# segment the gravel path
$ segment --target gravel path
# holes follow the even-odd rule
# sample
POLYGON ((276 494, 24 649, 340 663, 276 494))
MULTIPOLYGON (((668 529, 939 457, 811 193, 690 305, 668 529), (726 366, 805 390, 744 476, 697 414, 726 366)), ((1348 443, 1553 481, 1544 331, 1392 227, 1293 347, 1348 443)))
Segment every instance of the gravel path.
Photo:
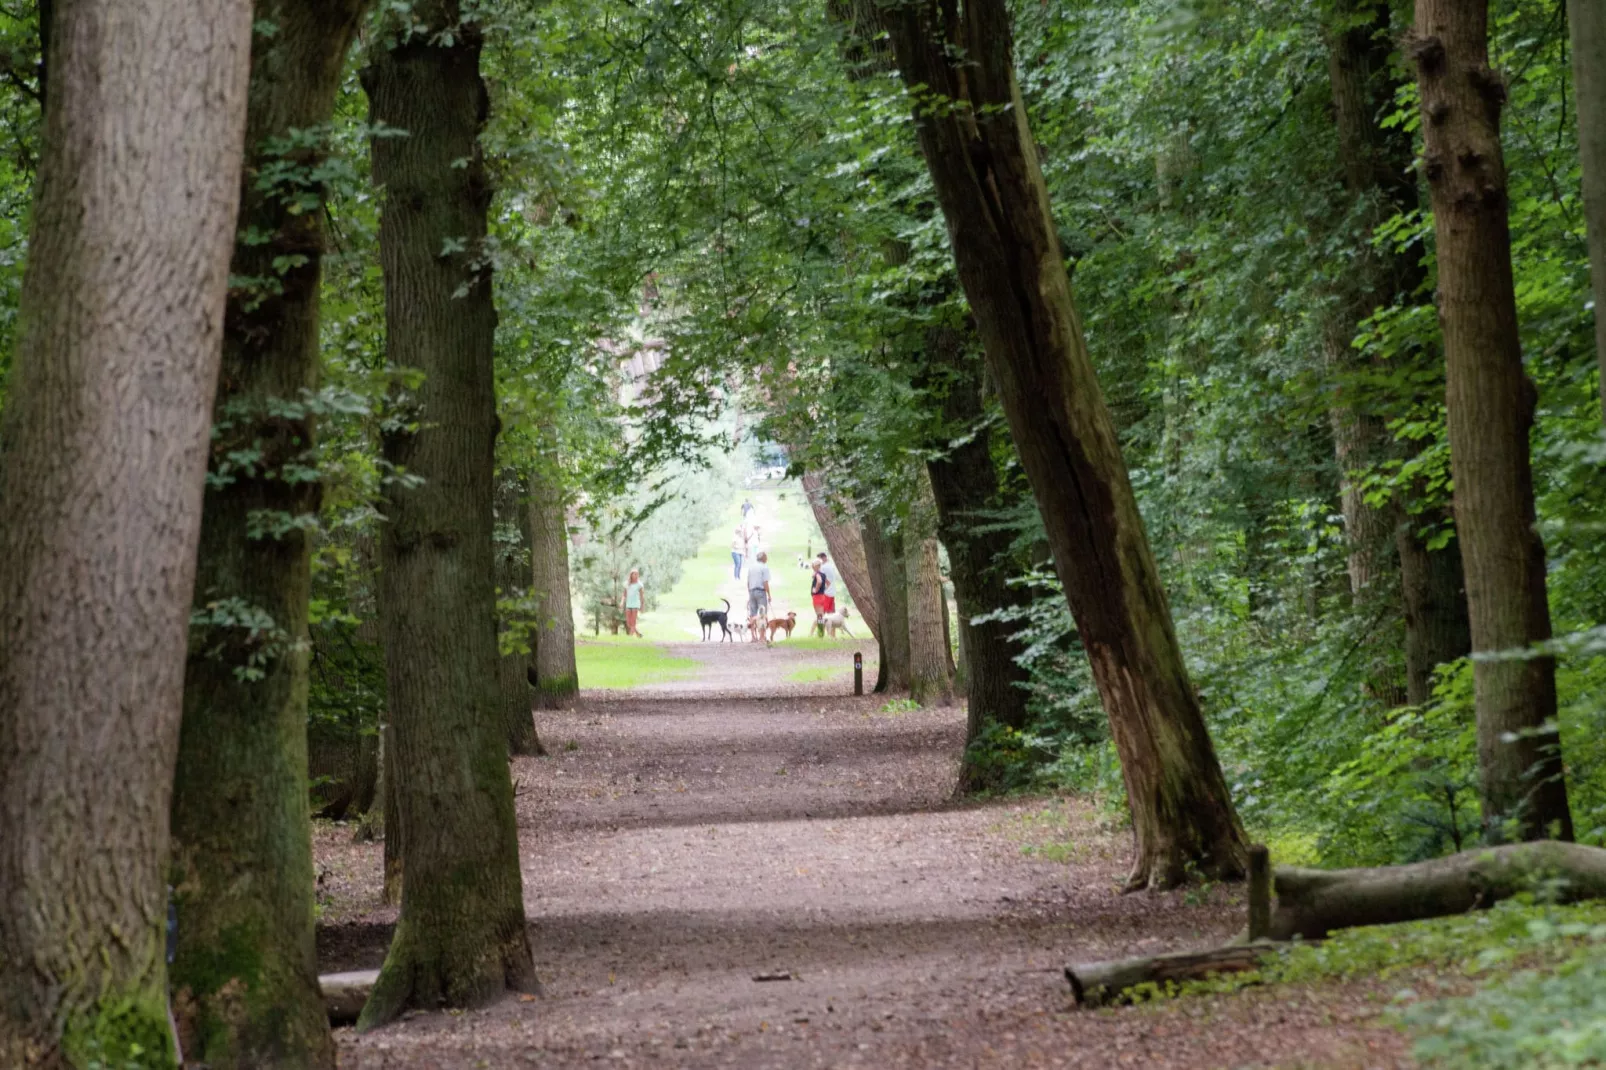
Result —
MULTIPOLYGON (((841 697, 846 679, 788 686, 762 682, 843 653, 785 652, 782 647, 690 651, 708 664, 696 687, 588 696, 578 709, 543 718, 540 728, 553 757, 516 761, 527 910, 545 993, 469 1013, 415 1015, 367 1036, 339 1030, 342 1068, 661 1066, 688 1067, 1219 1067, 1278 1066, 1387 1067, 1402 1065, 1399 1039, 1375 1023, 1374 993, 1338 989, 1264 993, 1094 1013, 1074 1011, 1061 971, 1066 962, 1210 944, 1228 938, 1241 924, 1237 892, 1120 896, 1129 843, 1081 802, 1049 799, 957 804, 951 798, 964 722, 960 709, 885 714, 880 699, 841 697)), ((378 966, 395 913, 377 906, 380 849, 351 843, 348 829, 322 827, 317 843, 325 918, 321 952, 324 970, 378 966)))

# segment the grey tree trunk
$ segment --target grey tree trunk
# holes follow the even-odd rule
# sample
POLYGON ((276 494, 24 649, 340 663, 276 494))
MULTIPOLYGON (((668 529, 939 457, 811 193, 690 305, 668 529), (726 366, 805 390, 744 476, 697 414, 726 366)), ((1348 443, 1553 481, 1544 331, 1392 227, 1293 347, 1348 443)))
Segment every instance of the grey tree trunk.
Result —
POLYGON ((1167 602, 1110 417, 1084 341, 1024 106, 1015 80, 1008 7, 1004 0, 966 0, 956 8, 945 0, 883 0, 882 7, 904 83, 920 92, 915 114, 917 133, 949 231, 958 268, 1014 438, 1043 514, 1056 561, 1120 753, 1138 847, 1128 887, 1166 888, 1183 880, 1190 866, 1218 879, 1243 876, 1247 847, 1177 641, 1167 602))
POLYGON ((1602 413, 1606 421, 1606 5, 1596 0, 1569 0, 1568 8, 1573 56, 1573 78, 1577 107, 1585 209, 1595 311, 1595 327, 1602 413))
POLYGON ((374 139, 371 150, 374 181, 383 188, 380 243, 386 298, 387 356, 394 365, 422 370, 426 378, 413 396, 398 399, 412 420, 384 437, 385 458, 423 480, 416 488, 393 486, 384 505, 381 593, 394 762, 391 769, 404 856, 400 916, 387 958, 358 1026, 371 1029, 410 1008, 469 1007, 536 984, 524 916, 518 842, 497 676, 492 531, 493 456, 496 427, 493 363, 494 310, 489 262, 484 245, 492 193, 478 139, 489 101, 479 71, 481 34, 452 0, 424 1, 410 8, 411 24, 377 46, 363 75, 372 122, 408 132, 407 137, 374 139))
POLYGON ((541 623, 533 638, 533 664, 535 671, 535 706, 539 709, 562 709, 572 707, 579 691, 575 646, 575 635, 569 564, 569 536, 566 502, 554 478, 534 471, 529 484, 529 519, 531 534, 531 591, 541 598, 541 623))
POLYGON ((935 504, 926 471, 922 468, 916 472, 916 491, 910 504, 908 525, 906 531, 909 638, 910 658, 909 670, 911 698, 922 705, 951 705, 953 701, 953 684, 946 618, 946 604, 940 567, 935 504))
POLYGON ((1417 0, 1415 32, 1407 50, 1417 66, 1422 103, 1425 171, 1433 203, 1439 267, 1439 311, 1446 353, 1447 405, 1456 516, 1463 556, 1474 653, 1487 655, 1474 666, 1483 809, 1487 834, 1499 839, 1510 822, 1521 839, 1572 838, 1572 828, 1556 722, 1555 660, 1523 654, 1551 637, 1543 545, 1537 530, 1528 440, 1538 396, 1523 367, 1511 264, 1507 185, 1499 127, 1506 88, 1488 64, 1487 0, 1417 0))
POLYGON ((909 610, 902 533, 890 531, 882 518, 868 509, 860 508, 861 531, 867 566, 882 628, 877 637, 879 649, 877 693, 907 691, 910 685, 909 610))
MULTIPOLYGON (((522 600, 529 594, 530 556, 530 519, 523 478, 519 474, 507 472, 498 475, 496 491, 496 519, 501 530, 496 543, 496 581, 499 600, 522 600), (506 539, 509 527, 513 536, 512 540, 506 539)), ((521 638, 521 648, 505 653, 500 647, 514 625, 507 615, 499 614, 499 684, 509 755, 543 754, 533 719, 532 687, 529 675, 533 659, 534 629, 521 638)), ((522 618, 522 611, 511 616, 522 618)))
POLYGON ((363 6, 362 0, 258 0, 254 17, 275 27, 254 40, 239 224, 231 272, 239 279, 277 279, 276 284, 236 287, 229 296, 213 434, 213 472, 204 505, 196 593, 197 624, 192 630, 172 813, 178 939, 172 971, 175 1016, 186 1058, 217 1068, 333 1068, 336 1056, 317 979, 307 757, 310 549, 305 531, 289 524, 278 537, 252 537, 260 516, 317 516, 319 485, 289 475, 314 463, 312 418, 303 396, 316 387, 318 372, 318 296, 325 239, 322 210, 307 210, 304 198, 320 192, 309 179, 264 190, 261 171, 290 162, 311 172, 323 154, 310 148, 285 161, 272 142, 330 120, 346 54, 363 6), (235 601, 268 614, 272 630, 208 610, 235 601), (259 456, 249 468, 230 463, 242 451, 259 456), (251 954, 225 952, 245 941, 251 954))
POLYGON ((50 29, 49 97, 21 303, 21 327, 0 434, 0 945, 0 1067, 172 1060, 164 945, 171 789, 178 747, 186 641, 244 137, 251 17, 248 0, 57 0, 50 29))

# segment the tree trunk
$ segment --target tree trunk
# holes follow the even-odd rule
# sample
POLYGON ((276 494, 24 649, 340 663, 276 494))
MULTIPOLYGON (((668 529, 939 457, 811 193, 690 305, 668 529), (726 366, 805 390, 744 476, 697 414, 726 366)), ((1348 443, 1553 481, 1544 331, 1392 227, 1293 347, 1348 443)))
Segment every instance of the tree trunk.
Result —
POLYGON ((876 693, 907 691, 910 685, 909 613, 902 532, 889 532, 883 520, 867 509, 860 508, 861 530, 868 572, 882 628, 877 636, 879 647, 878 679, 875 688, 876 693))
POLYGON ((534 472, 530 484, 530 514, 532 558, 532 592, 541 597, 541 623, 533 640, 533 663, 536 672, 535 704, 538 709, 563 709, 571 707, 579 693, 569 567, 569 535, 566 506, 561 491, 553 479, 534 472))
POLYGON ((399 921, 381 974, 359 1024, 366 1029, 389 1021, 405 1009, 481 1005, 509 989, 530 991, 536 984, 524 916, 518 840, 498 691, 492 536, 493 453, 496 430, 493 364, 495 314, 485 237, 491 192, 478 139, 489 106, 478 68, 482 37, 451 0, 413 5, 410 24, 390 46, 377 46, 363 75, 373 123, 409 132, 407 137, 373 139, 373 179, 383 190, 379 243, 385 283, 388 360, 426 375, 416 393, 403 399, 409 420, 385 435, 384 458, 423 480, 414 488, 392 485, 385 504, 381 586, 397 807, 403 838, 405 871, 399 921))
MULTIPOLYGON (((1010 587, 1006 570, 1011 539, 1007 532, 977 532, 986 522, 976 513, 1002 504, 983 399, 984 368, 980 358, 966 348, 964 335, 952 329, 937 328, 927 336, 925 388, 941 392, 941 441, 927 442, 929 448, 942 451, 926 464, 937 508, 939 538, 948 553, 958 615, 959 646, 968 705, 966 752, 990 722, 1018 729, 1026 725, 1028 695, 1022 686, 1030 675, 1016 660, 1022 648, 1010 638, 1015 626, 996 621, 973 625, 971 619, 1030 601, 1026 591, 1010 587)), ((985 788, 967 762, 961 772, 961 791, 985 788)))
POLYGON ((802 477, 802 484, 816 522, 826 541, 828 552, 849 592, 856 610, 873 637, 880 635, 880 618, 859 526, 851 512, 840 516, 823 477, 815 470, 806 470, 802 477))
POLYGON ((382 902, 388 906, 400 906, 403 875, 404 840, 402 821, 402 812, 397 789, 399 774, 396 761, 395 732, 387 719, 380 732, 380 755, 381 767, 379 793, 384 813, 383 870, 382 902))
MULTIPOLYGON (((530 518, 522 479, 511 472, 498 476, 496 494, 496 521, 503 529, 496 542, 496 580, 499 600, 520 600, 530 593, 528 586, 530 571, 530 518)), ((532 691, 529 670, 533 662, 534 628, 522 637, 524 648, 503 654, 500 644, 514 625, 500 613, 498 623, 499 640, 498 679, 509 755, 543 754, 533 720, 532 691)), ((526 611, 521 609, 511 615, 522 620, 526 611)))
POLYGON ((1113 426, 1085 346, 1024 107, 1015 82, 1008 11, 1004 0, 966 0, 950 27, 937 0, 885 3, 883 7, 904 83, 942 100, 939 106, 916 105, 917 132, 947 222, 957 264, 1020 455, 1042 510, 1059 571, 1105 705, 1122 764, 1138 847, 1129 887, 1164 888, 1182 882, 1190 865, 1215 878, 1241 877, 1246 859, 1243 836, 1183 659, 1113 426))
POLYGON ((1505 86, 1487 64, 1487 0, 1418 0, 1415 32, 1408 48, 1419 74, 1425 145, 1423 161, 1434 210, 1439 266, 1439 313, 1445 341, 1448 421, 1456 515, 1464 563, 1474 652, 1487 656, 1474 665, 1485 830, 1500 838, 1511 821, 1520 839, 1571 838, 1572 830, 1555 717, 1557 704, 1553 657, 1510 656, 1551 638, 1543 546, 1536 528, 1529 445, 1537 392, 1523 370, 1511 263, 1506 179, 1499 129, 1505 86))
POLYGON ((248 2, 59 0, 53 9, 49 95, 21 303, 21 327, 0 430, 0 926, 0 1066, 13 1067, 172 1060, 164 941, 171 791, 180 727, 186 632, 193 593, 210 420, 220 352, 244 130, 252 10, 248 2))
POLYGON ((1600 378, 1600 397, 1603 416, 1606 420, 1606 5, 1596 0, 1568 0, 1568 15, 1571 26, 1574 85, 1577 107, 1585 209, 1595 309, 1595 332, 1600 378))
POLYGON ((1472 850, 1444 858, 1400 866, 1336 870, 1278 867, 1275 872, 1276 905, 1268 934, 1278 940, 1323 938, 1334 929, 1395 923, 1465 913, 1532 890, 1538 883, 1556 881, 1556 894, 1563 903, 1606 897, 1606 850, 1568 843, 1543 841, 1472 850))
POLYGON ((1400 560, 1406 629, 1405 649, 1407 702, 1420 707, 1432 698, 1433 673, 1441 666, 1465 656, 1472 650, 1460 548, 1454 540, 1443 548, 1429 549, 1418 530, 1423 518, 1406 517, 1400 524, 1395 535, 1400 560))
POLYGON ((923 706, 953 704, 953 686, 945 618, 946 608, 936 532, 936 511, 928 478, 923 468, 916 472, 917 488, 909 509, 909 517, 904 541, 908 551, 907 568, 910 663, 909 669, 911 698, 923 706))
POLYGON ((324 212, 304 202, 321 192, 310 176, 324 153, 309 147, 287 160, 273 142, 329 121, 361 1, 258 0, 254 17, 276 28, 254 41, 239 225, 231 272, 237 279, 260 280, 231 290, 223 340, 223 362, 213 428, 213 470, 204 505, 196 589, 197 616, 185 678, 183 720, 172 810, 178 941, 172 972, 174 1012, 186 1058, 218 1068, 334 1066, 334 1049, 317 980, 307 761, 309 542, 304 530, 289 523, 278 537, 252 537, 263 514, 289 519, 318 515, 319 484, 291 476, 314 464, 312 418, 303 397, 317 387, 319 298, 324 212), (261 173, 289 162, 304 170, 293 185, 262 188, 261 173), (243 605, 269 617, 268 627, 215 609, 243 605), (243 468, 231 458, 249 451, 259 458, 243 468))

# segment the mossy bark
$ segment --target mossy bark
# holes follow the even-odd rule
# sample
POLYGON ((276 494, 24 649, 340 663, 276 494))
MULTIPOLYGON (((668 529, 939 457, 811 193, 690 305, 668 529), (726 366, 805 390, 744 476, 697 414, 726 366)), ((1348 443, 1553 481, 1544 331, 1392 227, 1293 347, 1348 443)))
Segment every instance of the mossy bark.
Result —
POLYGON ((186 632, 193 593, 211 410, 219 361, 245 120, 251 16, 248 0, 148 0, 135 4, 57 0, 50 16, 49 90, 20 307, 20 328, 0 430, 0 848, 0 1067, 172 1064, 164 943, 171 789, 178 745, 186 632))
POLYGON ((1475 699, 1485 828, 1491 837, 1502 837, 1510 824, 1521 839, 1572 838, 1572 829, 1556 719, 1555 659, 1526 653, 1551 637, 1544 547, 1537 529, 1529 442, 1538 392, 1524 371, 1511 260, 1507 181, 1499 129, 1506 87, 1488 63, 1487 0, 1417 0, 1415 31, 1407 48, 1418 70, 1425 146, 1422 163, 1431 194, 1438 254, 1438 308, 1445 344, 1447 413, 1456 517, 1463 558, 1474 652, 1475 699))
POLYGON ((563 709, 572 706, 579 692, 569 566, 569 534, 566 503, 554 478, 536 470, 529 480, 529 522, 531 554, 530 590, 540 599, 540 622, 533 637, 532 663, 536 672, 534 701, 536 709, 563 709))
POLYGON ((400 916, 384 965, 358 1025, 366 1030, 389 1021, 408 1008, 467 1007, 536 986, 524 916, 517 833, 497 675, 492 494, 496 421, 493 365, 494 305, 485 237, 492 193, 478 140, 490 104, 479 71, 481 34, 453 2, 427 2, 410 8, 411 25, 379 40, 362 75, 374 122, 409 134, 372 141, 373 180, 382 188, 380 247, 385 284, 388 360, 426 376, 416 391, 395 400, 409 421, 384 437, 384 457, 422 480, 415 488, 393 486, 384 503, 381 597, 389 695, 392 784, 404 855, 400 916))
POLYGON ((916 471, 917 490, 911 500, 905 542, 908 552, 906 573, 910 655, 909 668, 911 698, 923 706, 951 706, 954 696, 950 653, 946 623, 946 603, 940 565, 935 504, 926 471, 922 468, 916 471))
POLYGON ((1003 0, 970 0, 958 5, 931 0, 883 0, 881 7, 903 80, 914 93, 917 133, 948 227, 958 269, 1012 433, 1044 518, 1059 572, 1105 706, 1122 765, 1138 848, 1128 887, 1168 887, 1183 880, 1191 867, 1208 877, 1235 878, 1243 875, 1247 847, 1187 671, 1111 418, 1086 347, 1023 100, 1015 80, 1008 6, 1003 0))
POLYGON ((868 572, 882 627, 876 637, 879 645, 878 678, 874 689, 876 693, 908 691, 910 679, 910 662, 907 575, 901 531, 891 531, 883 519, 867 509, 861 509, 861 530, 868 572))
POLYGON ((196 595, 198 609, 236 599, 272 618, 266 635, 250 622, 215 621, 193 629, 185 682, 183 724, 172 812, 178 940, 172 975, 175 1014, 186 1058, 217 1068, 334 1067, 334 1049, 317 981, 307 767, 309 547, 305 532, 288 524, 278 537, 252 537, 260 517, 315 517, 319 503, 318 485, 295 474, 314 463, 312 416, 295 408, 316 385, 318 366, 318 294, 325 238, 322 213, 304 202, 320 192, 308 173, 321 162, 322 151, 310 147, 285 156, 273 142, 329 121, 362 1, 258 0, 254 17, 275 27, 254 41, 239 232, 231 272, 240 282, 230 296, 213 433, 214 476, 205 498, 196 595), (288 164, 303 170, 291 182, 268 184, 263 172, 288 164), (260 457, 250 468, 235 467, 230 459, 248 451, 260 457))

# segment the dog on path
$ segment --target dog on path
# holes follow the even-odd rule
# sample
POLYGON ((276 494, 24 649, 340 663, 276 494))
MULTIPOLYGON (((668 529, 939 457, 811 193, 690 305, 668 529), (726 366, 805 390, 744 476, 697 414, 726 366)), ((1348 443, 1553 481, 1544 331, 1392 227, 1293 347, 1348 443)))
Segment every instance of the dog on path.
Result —
POLYGON ((785 618, 775 618, 767 620, 768 637, 771 642, 775 640, 777 632, 784 630, 786 637, 790 638, 796 623, 797 613, 789 612, 785 618))
POLYGON ((846 620, 849 615, 848 609, 845 607, 832 613, 825 614, 820 618, 826 628, 829 637, 835 638, 839 630, 850 638, 856 638, 847 627, 846 620))
POLYGON ((747 633, 747 626, 743 621, 729 621, 728 626, 735 642, 746 641, 747 633))
POLYGON ((712 629, 716 624, 721 630, 723 641, 732 639, 728 623, 728 614, 731 607, 728 599, 720 598, 725 605, 725 610, 697 609, 696 613, 702 629, 702 641, 708 641, 712 636, 712 629))

